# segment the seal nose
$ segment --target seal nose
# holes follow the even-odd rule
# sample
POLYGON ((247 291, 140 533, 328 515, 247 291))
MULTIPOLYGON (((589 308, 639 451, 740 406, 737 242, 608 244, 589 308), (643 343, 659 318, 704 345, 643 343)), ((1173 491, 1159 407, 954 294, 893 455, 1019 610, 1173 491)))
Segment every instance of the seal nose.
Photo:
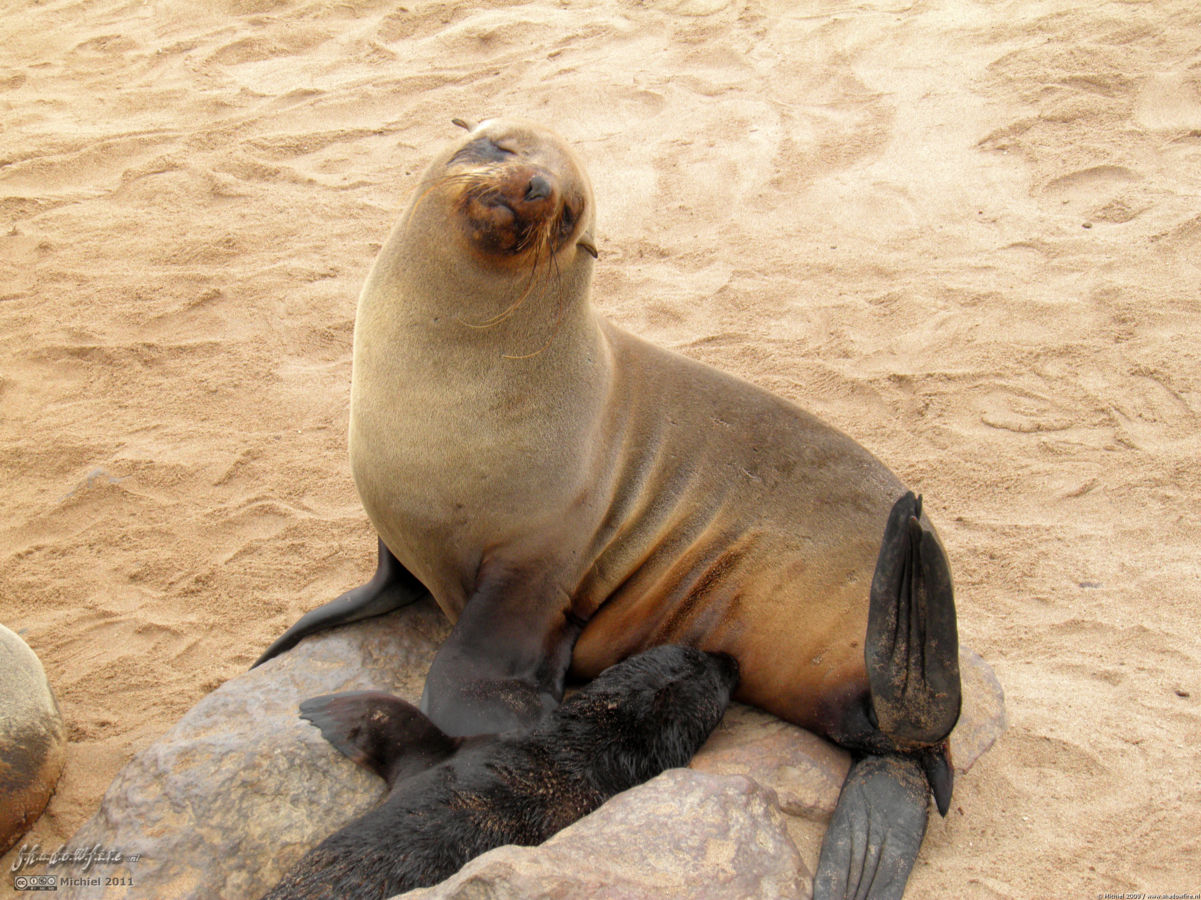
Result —
POLYGON ((523 198, 525 202, 532 202, 549 198, 552 192, 552 187, 548 179, 539 174, 535 174, 530 180, 525 194, 523 198))

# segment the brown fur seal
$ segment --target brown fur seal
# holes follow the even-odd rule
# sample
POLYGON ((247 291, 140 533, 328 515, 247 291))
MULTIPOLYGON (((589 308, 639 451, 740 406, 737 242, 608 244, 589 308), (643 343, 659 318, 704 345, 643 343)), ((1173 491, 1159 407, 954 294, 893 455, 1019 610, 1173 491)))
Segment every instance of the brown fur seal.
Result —
MULTIPOLYGON (((306 615, 263 655, 267 659, 315 630, 390 610, 429 591, 456 626, 431 667, 421 708, 450 735, 496 732, 535 722, 558 703, 567 673, 589 678, 624 657, 659 643, 680 643, 735 656, 743 672, 738 697, 863 753, 887 756, 894 772, 872 770, 870 791, 852 768, 845 797, 856 815, 835 819, 832 838, 859 833, 863 806, 878 821, 898 821, 920 805, 921 830, 910 816, 900 861, 863 877, 867 897, 898 896, 922 838, 928 779, 943 812, 950 798, 950 767, 944 741, 959 715, 959 685, 954 606, 945 555, 917 500, 869 451, 790 402, 714 369, 643 342, 599 316, 589 298, 595 251, 593 195, 581 162, 561 138, 526 122, 484 121, 432 161, 414 200, 382 248, 360 297, 355 336, 349 452, 356 485, 380 540, 380 567, 371 582, 306 615)), ((827 839, 817 881, 822 897, 857 891, 856 863, 827 839)))
POLYGON ((679 646, 659 646, 615 665, 563 703, 536 730, 489 738, 453 738, 443 733, 415 708, 396 697, 374 692, 337 694, 306 701, 300 710, 336 748, 386 779, 390 792, 384 802, 311 849, 267 896, 265 900, 352 900, 359 897, 387 897, 444 880, 477 855, 504 844, 536 845, 596 808, 612 795, 644 782, 668 768, 686 765, 721 719, 738 676, 734 659, 679 646))

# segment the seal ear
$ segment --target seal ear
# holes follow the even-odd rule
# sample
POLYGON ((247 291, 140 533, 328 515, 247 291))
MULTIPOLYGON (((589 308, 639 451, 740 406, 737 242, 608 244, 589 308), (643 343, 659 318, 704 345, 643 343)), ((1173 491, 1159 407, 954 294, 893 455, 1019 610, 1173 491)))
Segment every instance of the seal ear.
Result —
POLYGON ((464 119, 456 117, 451 120, 453 124, 469 132, 474 130, 477 124, 464 119))
POLYGON ((301 717, 318 727, 327 741, 353 761, 379 774, 391 788, 394 784, 435 765, 452 756, 462 742, 445 734, 414 706, 399 698, 382 692, 359 691, 320 696, 304 701, 300 706, 301 717))

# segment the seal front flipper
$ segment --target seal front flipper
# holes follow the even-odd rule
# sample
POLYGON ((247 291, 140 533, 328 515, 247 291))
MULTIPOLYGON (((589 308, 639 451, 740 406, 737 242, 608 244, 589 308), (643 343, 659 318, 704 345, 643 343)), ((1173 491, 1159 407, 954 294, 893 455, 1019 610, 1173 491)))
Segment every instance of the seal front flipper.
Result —
POLYGON ((813 892, 814 900, 842 900, 852 898, 867 900, 900 900, 925 833, 928 815, 928 787, 920 765, 910 758, 866 756, 853 765, 842 788, 836 808, 823 841, 813 892))
POLYGON ((305 636, 336 626, 387 613, 410 604, 429 594, 426 588, 399 563, 381 539, 378 543, 378 561, 376 571, 370 581, 307 613, 270 646, 250 668, 256 667, 294 646, 305 636))
POLYGON ((321 696, 309 699, 300 704, 301 717, 318 727, 326 740, 353 761, 379 774, 391 788, 395 783, 433 766, 450 757, 464 741, 449 737, 414 706, 393 695, 374 691, 355 691, 321 696))
POLYGON ((574 645, 585 623, 571 612, 561 591, 541 587, 513 572, 505 577, 484 577, 464 608, 452 632, 435 657, 428 673, 420 707, 446 733, 458 736, 500 733, 533 727, 560 704, 574 645))

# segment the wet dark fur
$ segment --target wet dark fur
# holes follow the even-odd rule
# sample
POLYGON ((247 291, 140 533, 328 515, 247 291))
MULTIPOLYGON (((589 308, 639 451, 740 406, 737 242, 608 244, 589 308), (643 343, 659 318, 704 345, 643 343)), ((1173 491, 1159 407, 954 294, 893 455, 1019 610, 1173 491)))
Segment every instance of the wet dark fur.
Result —
MULTIPOLYGON (((448 739, 438 733, 429 742, 447 741, 456 748, 450 758, 413 776, 399 778, 384 802, 312 849, 265 898, 381 898, 444 880, 477 855, 504 844, 536 845, 597 807, 614 794, 648 780, 668 768, 686 765, 722 717, 737 679, 737 665, 731 657, 704 653, 679 646, 659 646, 615 665, 566 701, 537 730, 491 738, 448 739)), ((381 772, 408 771, 379 756, 362 762, 381 772)), ((422 715, 406 703, 407 715, 422 715)))

